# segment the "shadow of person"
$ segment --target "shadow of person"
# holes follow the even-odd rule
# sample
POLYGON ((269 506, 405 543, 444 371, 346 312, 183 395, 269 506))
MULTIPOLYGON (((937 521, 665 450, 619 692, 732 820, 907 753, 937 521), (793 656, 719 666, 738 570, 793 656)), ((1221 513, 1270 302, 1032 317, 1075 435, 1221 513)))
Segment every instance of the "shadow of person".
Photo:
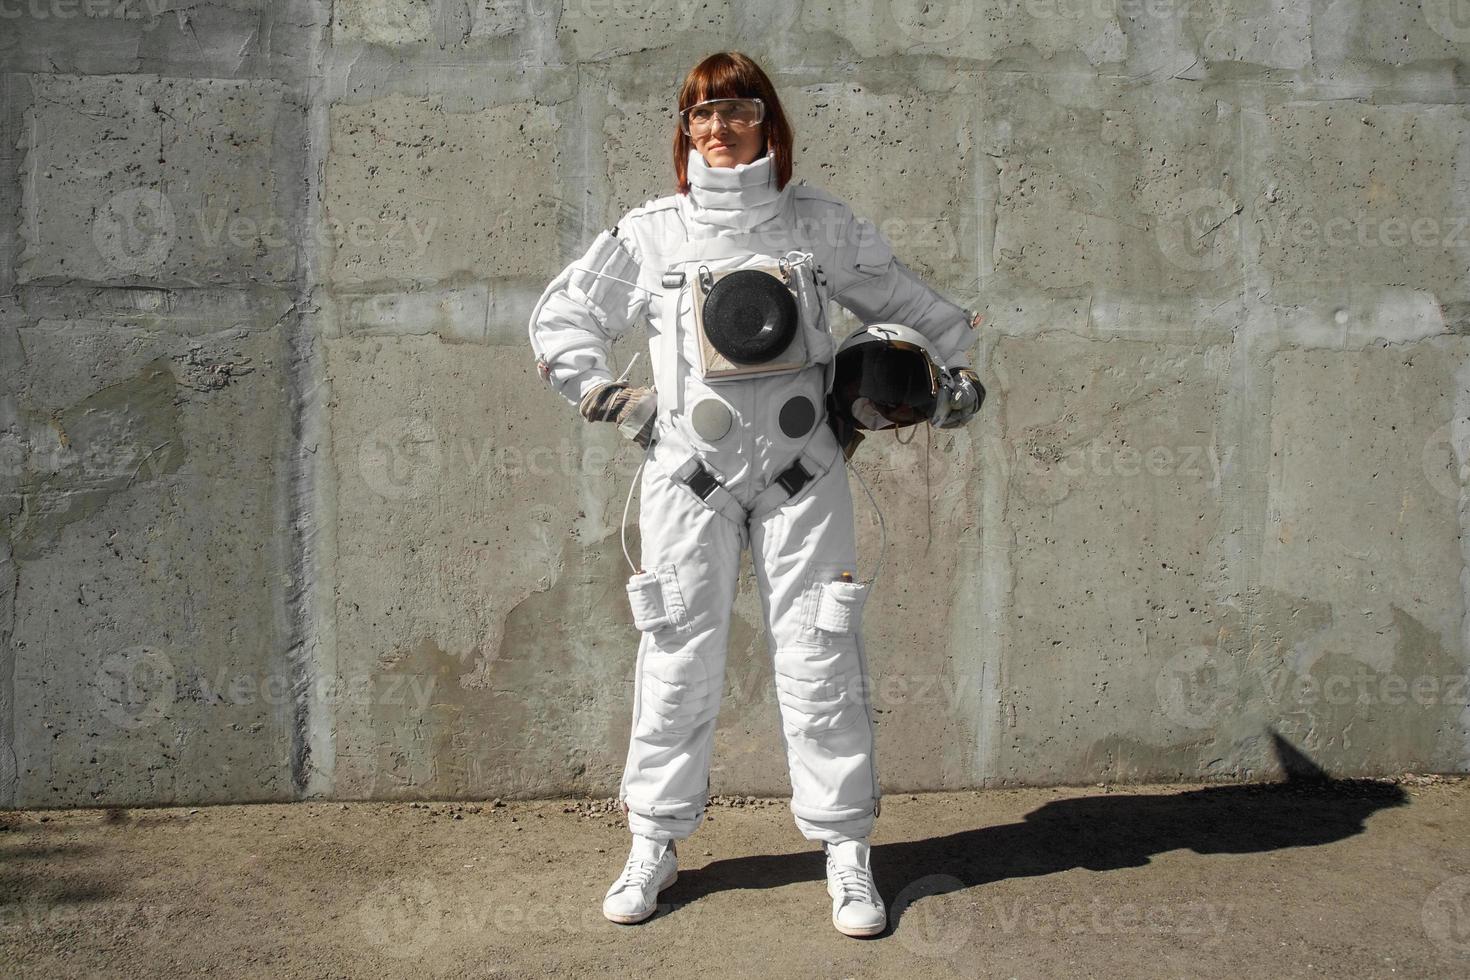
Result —
MULTIPOLYGON (((941 894, 1005 879, 1053 874, 1075 868, 1099 871, 1142 866, 1154 856, 1184 847, 1200 854, 1253 853, 1331 843, 1363 832, 1367 818, 1377 811, 1407 803, 1407 794, 1397 785, 1369 780, 1333 779, 1276 733, 1270 732, 1286 778, 1284 782, 1215 786, 1175 793, 1116 793, 1051 801, 1025 815, 1022 822, 967 830, 942 836, 875 846, 871 854, 874 874, 889 910, 889 934, 895 929, 906 907, 919 897, 941 894)), ((685 874, 665 896, 675 905, 685 905, 706 894, 726 889, 761 889, 826 877, 820 850, 799 855, 759 855, 716 862, 685 874)))

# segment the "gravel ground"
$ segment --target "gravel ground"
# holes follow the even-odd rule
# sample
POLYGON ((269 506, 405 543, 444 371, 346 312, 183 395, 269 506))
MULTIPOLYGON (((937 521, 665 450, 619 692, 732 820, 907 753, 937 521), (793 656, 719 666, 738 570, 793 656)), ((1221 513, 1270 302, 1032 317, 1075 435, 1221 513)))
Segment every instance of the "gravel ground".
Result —
POLYGON ((299 804, 112 810, 0 811, 0 974, 6 976, 177 975, 321 977, 522 976, 1022 977, 1470 976, 1470 780, 1407 775, 1394 780, 1233 786, 1109 786, 887 796, 873 841, 875 874, 890 909, 890 929, 872 940, 847 939, 832 930, 819 849, 799 836, 784 801, 717 797, 704 828, 679 847, 680 876, 653 920, 618 927, 600 918, 600 899, 626 857, 627 833, 611 801, 299 804))

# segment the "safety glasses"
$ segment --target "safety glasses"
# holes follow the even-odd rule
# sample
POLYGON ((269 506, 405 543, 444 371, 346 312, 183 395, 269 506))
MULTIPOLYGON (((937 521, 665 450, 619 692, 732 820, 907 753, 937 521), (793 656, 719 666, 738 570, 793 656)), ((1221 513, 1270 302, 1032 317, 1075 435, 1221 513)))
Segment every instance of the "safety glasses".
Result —
POLYGON ((680 111, 680 123, 682 131, 688 136, 703 136, 717 126, 717 118, 722 120, 733 129, 748 129, 762 123, 764 116, 764 102, 758 98, 709 99, 680 111))

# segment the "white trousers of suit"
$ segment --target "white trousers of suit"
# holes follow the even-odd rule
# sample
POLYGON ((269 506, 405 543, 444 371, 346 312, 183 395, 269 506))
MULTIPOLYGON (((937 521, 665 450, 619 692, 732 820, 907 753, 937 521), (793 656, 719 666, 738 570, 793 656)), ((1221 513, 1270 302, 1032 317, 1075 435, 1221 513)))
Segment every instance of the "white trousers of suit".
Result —
POLYGON ((880 802, 867 668, 859 615, 846 625, 819 618, 823 585, 857 571, 852 502, 846 469, 834 440, 825 430, 817 436, 839 460, 797 497, 742 526, 708 506, 661 468, 655 455, 646 462, 641 482, 642 569, 657 578, 668 618, 659 628, 642 631, 636 662, 632 731, 619 796, 626 809, 631 831, 659 839, 684 839, 701 824, 708 799, 711 753, 722 694, 732 608, 743 547, 750 547, 767 633, 792 792, 791 805, 796 824, 806 839, 832 841, 869 836, 880 802))

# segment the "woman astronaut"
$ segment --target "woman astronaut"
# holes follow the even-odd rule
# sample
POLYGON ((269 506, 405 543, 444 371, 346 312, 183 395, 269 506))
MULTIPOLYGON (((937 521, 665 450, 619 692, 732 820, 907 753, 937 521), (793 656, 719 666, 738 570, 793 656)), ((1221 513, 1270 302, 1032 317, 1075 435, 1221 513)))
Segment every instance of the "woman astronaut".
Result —
POLYGON ((899 262, 876 229, 835 196, 791 181, 793 134, 769 78, 748 56, 725 51, 702 60, 680 86, 673 156, 679 191, 633 209, 548 285, 532 315, 528 330, 541 375, 591 421, 612 421, 646 450, 640 488, 641 567, 627 583, 635 626, 640 630, 631 736, 619 797, 633 836, 631 856, 604 899, 603 912, 613 922, 635 923, 654 914, 658 893, 676 878, 676 845, 700 825, 708 799, 710 754, 722 693, 727 641, 741 551, 751 547, 772 656, 797 827, 807 839, 824 842, 834 925, 846 935, 876 935, 886 927, 886 909, 873 881, 867 842, 880 801, 859 620, 867 585, 856 580, 855 534, 844 450, 827 419, 835 347, 827 320, 827 300, 835 300, 867 323, 903 324, 937 356, 948 395, 931 421, 945 427, 965 422, 983 394, 964 354, 972 338, 970 314, 932 291, 899 262), (611 377, 609 342, 646 317, 655 387, 638 388, 611 377))

